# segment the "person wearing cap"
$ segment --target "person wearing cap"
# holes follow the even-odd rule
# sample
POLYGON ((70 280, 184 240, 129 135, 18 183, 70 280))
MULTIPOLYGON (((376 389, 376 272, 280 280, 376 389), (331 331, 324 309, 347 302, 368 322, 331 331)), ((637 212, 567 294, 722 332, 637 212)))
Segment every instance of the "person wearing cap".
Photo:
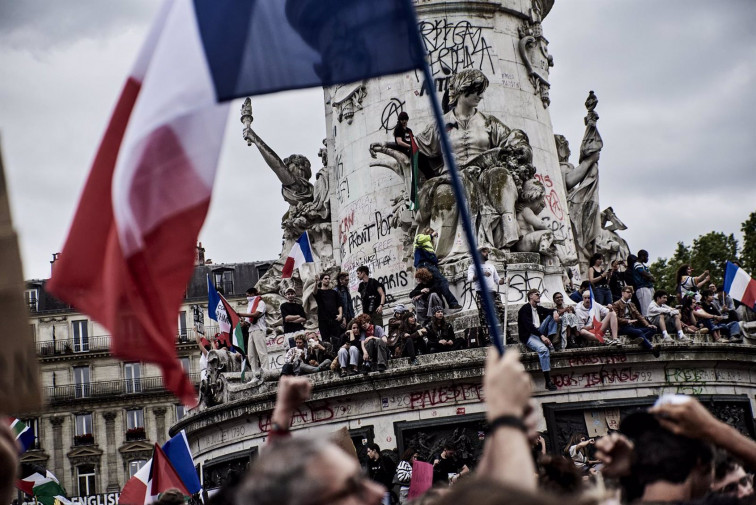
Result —
POLYGON ((521 342, 529 349, 537 353, 544 378, 546 390, 557 391, 557 387, 550 378, 550 353, 554 348, 551 340, 557 335, 557 324, 560 319, 557 311, 550 310, 540 305, 540 292, 536 289, 531 289, 527 294, 528 303, 522 306, 518 312, 518 331, 521 342))
POLYGON ((445 320, 444 309, 440 305, 432 308, 433 316, 429 322, 425 326, 427 333, 429 351, 432 353, 455 350, 464 348, 464 339, 456 339, 452 325, 445 320))
POLYGON ((505 284, 505 279, 500 277, 494 265, 488 262, 490 252, 490 248, 486 246, 480 246, 479 251, 481 256, 484 279, 482 285, 478 280, 474 263, 469 264, 467 276, 467 282, 473 284, 473 289, 476 294, 476 303, 478 308, 479 324, 481 328, 488 328, 482 300, 484 289, 490 292, 492 296, 501 327, 506 332, 505 308, 498 293, 498 286, 505 284))
POLYGON ((287 288, 285 293, 287 301, 280 305, 280 309, 283 322, 283 330, 284 334, 302 331, 305 329, 304 324, 307 320, 303 306, 299 303, 296 302, 296 290, 292 287, 287 288))

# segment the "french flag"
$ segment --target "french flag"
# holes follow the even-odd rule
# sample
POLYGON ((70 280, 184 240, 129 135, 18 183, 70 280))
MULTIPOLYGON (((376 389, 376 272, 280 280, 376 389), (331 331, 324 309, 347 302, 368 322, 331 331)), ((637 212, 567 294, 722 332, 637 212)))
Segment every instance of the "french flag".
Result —
POLYGON ((297 240, 292 247, 282 269, 282 279, 286 279, 291 278, 294 270, 299 268, 303 263, 314 262, 308 234, 307 234, 306 230, 297 240))
POLYGON ((724 291, 734 299, 749 307, 753 310, 756 310, 756 281, 744 270, 735 264, 728 261, 726 264, 724 284, 724 291))
POLYGON ((189 407, 197 404, 195 391, 176 356, 177 314, 194 265, 194 246, 208 209, 229 108, 227 99, 282 90, 359 81, 366 78, 424 68, 424 57, 411 0, 165 0, 123 88, 96 155, 60 259, 47 286, 51 293, 101 323, 112 335, 111 353, 122 360, 150 362, 161 368, 165 387, 189 407))

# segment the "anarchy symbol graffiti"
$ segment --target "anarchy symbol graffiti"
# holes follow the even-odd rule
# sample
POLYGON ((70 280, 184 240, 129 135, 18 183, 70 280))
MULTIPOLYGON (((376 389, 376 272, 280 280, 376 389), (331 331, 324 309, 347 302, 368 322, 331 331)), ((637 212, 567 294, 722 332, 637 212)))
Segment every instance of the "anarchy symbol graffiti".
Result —
POLYGON ((392 98, 384 108, 381 117, 381 128, 387 132, 392 129, 398 123, 398 115, 403 111, 403 107, 405 103, 397 98, 392 98))

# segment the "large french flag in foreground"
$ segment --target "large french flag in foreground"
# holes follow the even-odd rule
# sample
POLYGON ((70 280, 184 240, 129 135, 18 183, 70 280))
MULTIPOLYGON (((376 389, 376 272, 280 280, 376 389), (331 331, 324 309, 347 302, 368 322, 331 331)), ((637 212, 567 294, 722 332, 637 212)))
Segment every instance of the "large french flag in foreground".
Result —
POLYGON ((227 99, 282 90, 348 82, 424 67, 423 53, 410 0, 168 0, 163 4, 124 86, 97 153, 59 262, 47 287, 50 292, 103 324, 112 334, 111 352, 121 359, 156 363, 162 370, 165 386, 189 407, 198 402, 193 387, 176 358, 177 315, 193 267, 194 247, 208 208, 228 110, 227 99))
POLYGON ((756 281, 744 270, 738 266, 728 261, 726 264, 724 284, 724 291, 734 299, 756 311, 756 281))
POLYGON ((306 231, 305 231, 294 244, 286 260, 282 269, 282 279, 286 279, 291 278, 294 270, 299 268, 303 264, 309 262, 314 262, 309 237, 306 231))

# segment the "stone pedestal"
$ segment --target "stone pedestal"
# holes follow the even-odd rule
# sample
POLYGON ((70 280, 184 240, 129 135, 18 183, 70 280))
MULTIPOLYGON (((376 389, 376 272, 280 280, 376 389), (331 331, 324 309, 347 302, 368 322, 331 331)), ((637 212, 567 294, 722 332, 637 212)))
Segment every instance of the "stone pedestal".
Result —
MULTIPOLYGON (((410 114, 409 126, 417 136, 433 119, 421 71, 375 79, 361 83, 332 87, 325 90, 328 160, 329 164, 334 257, 350 275, 350 288, 357 290, 356 268, 363 264, 370 267, 372 276, 384 283, 390 302, 403 300, 414 285, 412 267, 413 215, 406 207, 409 183, 398 171, 387 167, 391 160, 371 158, 370 144, 394 142, 392 133, 401 111, 410 114)), ((416 2, 423 42, 429 54, 434 81, 431 87, 441 101, 447 89, 451 75, 465 69, 477 69, 485 74, 490 83, 478 108, 483 113, 494 116, 507 126, 525 132, 532 148, 536 177, 545 187, 546 207, 539 215, 562 243, 558 247, 563 258, 577 261, 570 225, 563 182, 548 107, 548 74, 552 61, 539 23, 551 7, 552 1, 461 2, 448 0, 426 0, 416 2)), ((521 271, 542 281, 549 290, 557 289, 556 283, 548 279, 554 269, 538 266, 537 272, 521 271)), ((458 235, 454 247, 463 246, 463 237, 458 235)), ((509 290, 512 298, 518 288, 509 290)))

